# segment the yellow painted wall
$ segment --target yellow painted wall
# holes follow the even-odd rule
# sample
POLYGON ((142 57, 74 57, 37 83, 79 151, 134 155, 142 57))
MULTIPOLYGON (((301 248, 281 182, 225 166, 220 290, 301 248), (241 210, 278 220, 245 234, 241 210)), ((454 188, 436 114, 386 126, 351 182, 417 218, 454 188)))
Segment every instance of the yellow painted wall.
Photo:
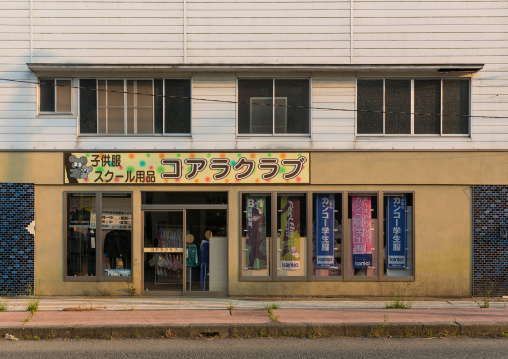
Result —
POLYGON ((466 296, 470 294, 472 241, 471 224, 471 191, 469 186, 475 184, 508 184, 508 156, 506 152, 344 152, 311 154, 311 185, 277 186, 256 185, 244 186, 181 186, 63 185, 63 153, 12 153, 0 152, 0 162, 10 170, 0 173, 0 182, 35 182, 36 227, 35 246, 35 274, 36 290, 44 295, 99 295, 104 294, 127 295, 127 282, 64 282, 64 191, 132 191, 134 207, 133 220, 133 241, 135 269, 135 286, 138 293, 142 292, 140 273, 142 261, 141 251, 142 235, 141 222, 141 191, 229 191, 229 241, 228 258, 230 295, 339 296, 390 296, 404 283, 394 282, 239 282, 239 275, 239 192, 258 191, 403 191, 414 192, 415 233, 415 282, 411 287, 424 283, 417 294, 424 296, 466 296))
POLYGON ((1 168, 0 175, 0 182, 7 183, 24 183, 47 184, 62 184, 64 171, 63 162, 63 152, 0 152, 0 164, 1 168))

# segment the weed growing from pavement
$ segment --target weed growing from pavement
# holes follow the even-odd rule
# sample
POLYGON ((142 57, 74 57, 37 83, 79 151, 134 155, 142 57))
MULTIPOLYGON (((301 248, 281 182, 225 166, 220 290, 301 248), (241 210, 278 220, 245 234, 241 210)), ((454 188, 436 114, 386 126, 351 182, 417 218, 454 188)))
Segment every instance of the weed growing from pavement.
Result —
POLYGON ((29 289, 29 294, 27 302, 27 306, 26 311, 27 311, 33 314, 38 311, 39 307, 40 300, 41 294, 39 293, 38 295, 33 291, 31 287, 29 289))
POLYGON ((234 303, 234 304, 231 302, 230 301, 226 307, 227 311, 228 309, 230 313, 230 315, 232 315, 232 311, 236 309, 237 302, 234 303))
POLYGON ((477 301, 475 301, 481 309, 482 308, 490 308, 490 302, 492 301, 491 296, 492 292, 494 288, 494 283, 492 282, 487 283, 484 284, 484 288, 481 292, 482 299, 481 302, 477 301))
POLYGON ((403 287, 398 287, 393 297, 392 301, 385 303, 385 309, 411 309, 415 298, 417 294, 423 283, 416 286, 413 290, 411 294, 409 295, 410 299, 406 301, 406 293, 409 287, 413 283, 409 283, 403 287))
POLYGON ((1 297, 0 298, 0 312, 8 311, 7 310, 8 306, 7 305, 7 300, 5 298, 1 297))
POLYGON ((274 315, 273 311, 270 307, 268 310, 267 308, 269 318, 274 322, 279 322, 279 315, 274 315))
POLYGON ((273 303, 269 305, 265 305, 265 309, 267 310, 274 309, 278 309, 281 307, 278 304, 274 303, 273 303))

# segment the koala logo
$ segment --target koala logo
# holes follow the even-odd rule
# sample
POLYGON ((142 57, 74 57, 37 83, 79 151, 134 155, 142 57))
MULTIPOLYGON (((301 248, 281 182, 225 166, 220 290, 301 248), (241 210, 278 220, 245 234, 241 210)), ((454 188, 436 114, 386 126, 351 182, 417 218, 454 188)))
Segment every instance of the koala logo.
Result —
POLYGON ((70 176, 72 178, 80 179, 79 178, 87 179, 88 178, 88 174, 93 170, 93 167, 89 166, 91 167, 86 166, 87 160, 88 159, 84 156, 80 157, 79 160, 76 156, 72 155, 68 158, 71 163, 70 176))

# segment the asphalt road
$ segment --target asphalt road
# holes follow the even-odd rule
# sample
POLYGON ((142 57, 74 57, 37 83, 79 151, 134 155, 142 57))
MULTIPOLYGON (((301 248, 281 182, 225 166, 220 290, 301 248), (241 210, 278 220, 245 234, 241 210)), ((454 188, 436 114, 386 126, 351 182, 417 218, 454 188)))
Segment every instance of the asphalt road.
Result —
POLYGON ((458 358, 462 359, 471 358, 508 358, 508 339, 496 339, 484 338, 480 339, 466 338, 440 339, 436 338, 380 339, 354 338, 328 339, 293 339, 198 339, 194 340, 176 339, 91 340, 0 341, 0 358, 49 358, 53 359, 68 358, 166 358, 170 357, 185 358, 250 358, 292 358, 349 358, 458 358))

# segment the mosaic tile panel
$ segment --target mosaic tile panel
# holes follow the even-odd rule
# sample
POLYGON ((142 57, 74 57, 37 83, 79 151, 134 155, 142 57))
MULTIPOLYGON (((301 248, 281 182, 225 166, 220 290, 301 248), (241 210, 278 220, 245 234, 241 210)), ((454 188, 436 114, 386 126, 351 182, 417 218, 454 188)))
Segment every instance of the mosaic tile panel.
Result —
POLYGON ((34 288, 34 235, 30 234, 26 228, 31 224, 34 219, 34 184, 22 183, 0 183, 0 295, 12 295, 27 294, 30 288, 34 288))
POLYGON ((508 228, 508 186, 493 185, 483 186, 473 186, 473 295, 478 296, 485 296, 487 291, 491 290, 491 296, 497 296, 508 295, 508 239, 501 236, 501 228, 508 228))

